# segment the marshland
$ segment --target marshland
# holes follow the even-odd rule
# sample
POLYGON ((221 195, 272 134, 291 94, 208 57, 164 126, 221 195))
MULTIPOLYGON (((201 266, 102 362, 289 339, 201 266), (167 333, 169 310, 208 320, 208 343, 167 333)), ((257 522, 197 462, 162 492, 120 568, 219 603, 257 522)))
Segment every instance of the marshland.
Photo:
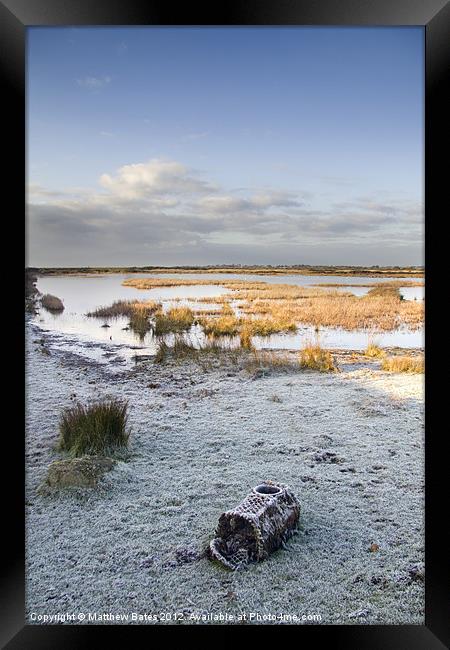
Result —
POLYGON ((176 624, 425 625, 424 488, 425 269, 423 265, 424 209, 423 29, 305 25, 266 29, 259 26, 173 26, 100 26, 27 29, 26 330, 26 624, 176 624))
POLYGON ((198 347, 213 336, 218 343, 229 347, 239 345, 260 349, 300 350, 307 340, 319 337, 321 346, 330 349, 363 350, 374 340, 383 347, 418 349, 423 347, 424 285, 423 278, 372 277, 365 275, 349 277, 293 274, 203 273, 170 273, 97 274, 47 273, 40 275, 37 285, 40 292, 57 296, 63 301, 64 311, 57 313, 43 308, 33 321, 39 328, 71 337, 71 346, 101 360, 104 353, 114 353, 122 361, 155 354, 162 335, 169 344, 175 334, 179 334, 198 347), (174 310, 184 311, 184 322, 173 318, 174 310), (96 347, 83 345, 96 343, 106 346, 101 354, 96 347))
POLYGON ((178 623, 195 623, 204 612, 239 617, 243 612, 313 614, 318 624, 423 623, 423 345, 424 293, 423 278, 332 276, 332 283, 322 276, 182 273, 42 274, 27 282, 27 350, 27 612, 40 611, 45 601, 58 610, 158 612, 156 622, 167 622, 160 612, 179 612, 178 623), (217 566, 204 555, 221 513, 237 504, 262 478, 281 479, 292 487, 302 506, 298 534, 266 561, 235 573, 217 566), (56 461, 86 463, 93 453, 88 484, 54 489, 56 461), (44 296, 56 297, 65 308, 53 310, 44 296), (58 564, 51 560, 57 548, 58 564))

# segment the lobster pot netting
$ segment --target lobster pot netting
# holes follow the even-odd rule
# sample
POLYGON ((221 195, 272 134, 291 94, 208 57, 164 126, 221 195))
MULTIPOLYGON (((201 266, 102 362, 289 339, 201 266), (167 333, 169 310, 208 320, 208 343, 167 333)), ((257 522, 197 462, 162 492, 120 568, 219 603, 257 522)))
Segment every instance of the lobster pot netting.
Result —
POLYGON ((297 527, 300 513, 300 506, 296 498, 288 486, 270 481, 266 481, 259 485, 235 508, 224 513, 220 516, 215 538, 210 542, 209 551, 210 558, 217 560, 230 569, 237 569, 249 563, 262 561, 267 558, 269 554, 282 546, 294 533, 297 527))

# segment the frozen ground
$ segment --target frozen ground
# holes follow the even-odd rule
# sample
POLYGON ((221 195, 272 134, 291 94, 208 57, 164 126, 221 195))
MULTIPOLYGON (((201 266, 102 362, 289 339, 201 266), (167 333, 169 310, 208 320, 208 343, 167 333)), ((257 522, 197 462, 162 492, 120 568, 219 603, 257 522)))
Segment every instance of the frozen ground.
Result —
POLYGON ((82 614, 108 614, 143 615, 176 614, 183 623, 195 622, 192 616, 284 615, 321 615, 321 624, 423 624, 424 490, 423 375, 389 375, 378 370, 379 362, 349 363, 343 355, 339 375, 302 372, 254 377, 238 366, 205 370, 192 363, 160 365, 142 361, 130 370, 90 362, 52 346, 51 337, 31 331, 27 348, 27 616, 82 614), (54 450, 60 410, 75 401, 109 395, 129 399, 132 434, 130 457, 107 475, 98 491, 71 491, 59 496, 39 496, 36 491, 50 462, 60 457, 54 450), (240 572, 229 572, 202 556, 222 511, 238 504, 253 486, 268 478, 289 484, 301 502, 300 532, 266 561, 240 572))

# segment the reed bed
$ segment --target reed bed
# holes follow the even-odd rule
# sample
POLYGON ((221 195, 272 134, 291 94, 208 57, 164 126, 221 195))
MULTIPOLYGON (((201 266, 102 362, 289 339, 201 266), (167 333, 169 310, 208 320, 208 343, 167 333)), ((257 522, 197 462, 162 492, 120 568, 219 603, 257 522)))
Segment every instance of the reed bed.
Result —
POLYGON ((417 357, 415 356, 392 356, 382 360, 381 369, 388 372, 399 373, 424 373, 425 371, 424 356, 417 357))
POLYGON ((170 359, 177 361, 191 360, 201 364, 206 369, 211 366, 211 359, 222 363, 236 363, 242 356, 242 351, 238 348, 228 347, 221 345, 213 339, 200 344, 196 347, 189 341, 187 341, 180 336, 176 336, 172 346, 169 346, 163 339, 159 343, 155 357, 155 363, 163 363, 170 359))
POLYGON ((230 305, 225 303, 220 310, 220 314, 216 317, 200 317, 198 321, 206 335, 214 337, 221 336, 232 336, 237 335, 240 330, 241 324, 241 319, 236 316, 230 305))
POLYGON ((229 304, 225 304, 222 308, 220 316, 211 318, 199 318, 199 323, 202 327, 206 335, 215 337, 222 336, 234 336, 239 334, 241 342, 241 346, 248 349, 252 349, 252 342, 251 340, 253 336, 269 336, 272 334, 280 332, 295 332, 297 328, 294 321, 279 318, 237 317, 229 304))
POLYGON ((396 288, 409 287, 421 287, 425 286, 424 281, 412 281, 408 279, 406 281, 398 280, 394 280, 386 282, 372 283, 369 284, 365 283, 349 284, 351 283, 316 283, 311 286, 326 288, 349 287, 376 288, 374 287, 392 287, 396 288))
POLYGON ((374 329, 387 331, 395 329, 402 325, 406 325, 412 329, 417 329, 423 325, 424 315, 424 308, 422 302, 403 301, 391 296, 366 296, 360 297, 341 295, 327 295, 311 299, 295 300, 281 300, 271 301, 257 300, 244 306, 242 310, 246 313, 260 314, 298 323, 303 323, 318 327, 340 327, 348 330, 357 329, 374 329))
POLYGON ((306 287, 284 284, 270 284, 262 283, 258 286, 248 287, 235 287, 232 295, 234 300, 238 300, 250 302, 257 300, 271 301, 274 300, 294 300, 308 298, 322 297, 328 295, 352 295, 351 293, 345 294, 341 292, 329 292, 320 288, 306 287))
POLYGON ((219 286, 233 289, 259 287, 267 283, 224 279, 226 280, 210 279, 206 280, 198 279, 170 278, 130 278, 123 281, 122 285, 139 289, 146 290, 163 287, 188 286, 199 286, 208 285, 219 286))
POLYGON ((111 304, 113 305, 99 307, 95 310, 87 313, 87 317, 108 318, 115 318, 125 316, 130 317, 137 311, 142 312, 146 312, 148 316, 161 308, 160 304, 154 301, 119 300, 111 304))
POLYGON ((160 304, 154 301, 119 300, 114 302, 112 305, 100 307, 92 312, 88 312, 86 316, 106 319, 110 318, 129 317, 129 322, 128 327, 143 340, 145 336, 152 328, 149 317, 162 308, 160 304))
POLYGON ((240 333, 240 343, 243 348, 252 349, 252 337, 257 336, 269 336, 276 333, 285 332, 296 332, 297 328, 295 322, 278 318, 248 318, 246 319, 241 319, 240 333))
POLYGON ((194 315, 197 320, 203 317, 208 316, 218 316, 222 313, 222 309, 219 307, 213 307, 215 308, 195 309, 194 311, 194 315))
POLYGON ((155 335, 159 336, 164 334, 180 332, 188 330, 193 324, 195 319, 193 311, 187 307, 173 307, 165 313, 159 311, 155 314, 154 329, 155 335))
POLYGON ((247 357, 244 365, 244 369, 251 374, 260 373, 266 374, 272 371, 286 372, 299 371, 300 369, 300 365, 297 358, 293 358, 287 353, 278 353, 274 351, 266 350, 253 350, 247 357))
POLYGON ((372 288, 367 292, 366 297, 382 297, 393 298, 398 300, 402 299, 400 292, 398 287, 395 287, 387 285, 379 285, 372 288))
MULTIPOLYGON (((286 284, 272 284, 264 282, 252 282, 208 280, 146 278, 125 280, 124 285, 142 288, 151 288, 155 286, 178 286, 200 284, 213 284, 231 289, 231 293, 214 299, 214 303, 226 305, 232 301, 238 301, 243 313, 266 317, 280 323, 296 324, 301 323, 318 327, 341 327, 345 329, 375 329, 387 331, 396 329, 404 324, 414 330, 422 326, 424 318, 424 306, 422 301, 406 301, 402 300, 397 287, 385 282, 371 288, 367 295, 358 297, 349 292, 327 290, 319 287, 304 287, 286 284)), ((237 324, 231 320, 215 325, 208 321, 204 323, 214 334, 214 330, 236 330, 237 324)), ((285 327, 281 327, 275 331, 285 331, 285 327)), ((211 298, 199 299, 208 302, 211 298)))

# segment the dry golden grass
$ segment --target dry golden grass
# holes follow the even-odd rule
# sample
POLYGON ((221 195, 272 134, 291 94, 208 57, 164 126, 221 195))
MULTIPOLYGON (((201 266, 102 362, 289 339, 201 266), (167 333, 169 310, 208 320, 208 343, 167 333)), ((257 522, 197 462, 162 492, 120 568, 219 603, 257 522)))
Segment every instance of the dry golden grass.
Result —
POLYGON ((163 340, 159 343, 155 357, 155 363, 164 363, 170 359, 176 362, 181 361, 193 361, 201 366, 204 371, 212 368, 214 364, 229 365, 235 365, 242 359, 242 351, 238 348, 231 348, 220 345, 214 340, 207 341, 197 347, 177 335, 172 346, 167 345, 163 340))
MULTIPOLYGON (((358 297, 350 293, 336 290, 331 291, 316 287, 303 287, 285 284, 273 284, 262 282, 254 282, 207 280, 147 278, 143 279, 128 279, 122 284, 139 288, 148 289, 157 286, 177 286, 203 284, 212 284, 230 289, 232 293, 214 299, 215 303, 227 304, 231 301, 240 301, 240 307, 244 313, 265 316, 274 322, 291 324, 302 323, 319 327, 341 327, 345 329, 366 329, 393 330, 404 324, 413 329, 422 326, 424 318, 424 305, 422 301, 409 301, 401 300, 397 287, 380 285, 371 288, 367 295, 358 297)), ((218 328, 222 333, 235 333, 236 325, 230 314, 230 320, 217 325, 207 322, 205 328, 211 328, 211 334, 218 328)), ((276 331, 283 331, 287 328, 280 326, 276 331)), ((200 300, 211 301, 210 297, 200 300)))
POLYGON ((424 286, 424 281, 413 281, 409 280, 404 281, 400 280, 393 280, 388 282, 370 283, 371 284, 363 283, 352 284, 348 283, 317 283, 311 286, 327 288, 338 287, 360 287, 364 288, 387 287, 401 288, 404 287, 420 287, 424 286))
POLYGON ((177 336, 172 347, 168 346, 165 341, 160 341, 155 357, 155 363, 164 363, 168 358, 170 356, 176 359, 182 360, 188 358, 195 358, 199 352, 194 346, 180 338, 177 336))
POLYGON ((292 320, 280 318, 270 318, 264 317, 262 318, 253 318, 241 319, 241 332, 245 332, 252 336, 269 336, 272 334, 282 332, 295 332, 297 329, 296 323, 292 320))
POLYGON ((239 332, 240 326, 240 322, 238 318, 234 316, 220 316, 217 318, 200 318, 199 322, 206 334, 212 336, 234 336, 239 332))
POLYGON ((170 309, 165 313, 158 311, 155 315, 154 330, 156 335, 160 335, 168 333, 180 332, 190 329, 190 328, 194 322, 194 315, 191 309, 187 307, 175 307, 170 309))
POLYGON ((185 299, 193 302, 204 303, 212 303, 222 305, 228 304, 234 300, 233 295, 229 294, 224 294, 224 295, 212 297, 189 297, 185 299))
POLYGON ((236 280, 198 279, 168 278, 156 278, 151 277, 147 278, 130 278, 123 281, 122 285, 144 290, 163 287, 186 286, 200 286, 207 285, 220 286, 232 289, 259 287, 261 285, 265 285, 265 283, 257 282, 236 280))
POLYGON ((229 304, 224 304, 219 317, 211 318, 199 318, 199 322, 205 333, 210 336, 234 336, 239 334, 241 342, 241 346, 248 349, 252 349, 252 342, 251 340, 253 336, 268 336, 274 333, 285 331, 296 331, 296 326, 295 322, 278 318, 238 318, 229 304))
POLYGON ((225 303, 222 305, 221 312, 223 316, 234 316, 235 313, 233 309, 229 303, 225 303))
POLYGON ((222 314, 222 309, 219 307, 210 307, 212 308, 200 309, 195 309, 194 312, 195 317, 197 320, 207 316, 218 316, 222 314))
POLYGON ((386 285, 380 285, 370 288, 366 295, 368 297, 382 297, 393 298, 399 300, 401 299, 399 288, 394 286, 386 285))
POLYGON ((283 372, 292 371, 298 371, 300 367, 298 360, 294 359, 287 353, 263 350, 253 350, 246 359, 244 366, 245 370, 252 374, 259 372, 266 373, 272 371, 279 371, 283 372))
MULTIPOLYGON (((122 285, 144 290, 162 287, 187 286, 199 286, 210 285, 223 287, 231 290, 234 292, 232 296, 221 296, 222 299, 227 302, 232 299, 252 300, 263 297, 268 300, 273 299, 281 299, 307 297, 326 294, 326 292, 319 288, 309 287, 307 288, 295 285, 283 284, 273 284, 261 281, 243 281, 236 279, 231 280, 227 279, 222 280, 212 279, 205 280, 201 279, 165 278, 130 278, 123 281, 122 285)), ((209 299, 209 301, 219 302, 217 298, 209 299)))
POLYGON ((121 300, 114 302, 111 306, 100 307, 93 311, 88 313, 87 316, 101 318, 116 318, 126 316, 129 318, 129 328, 142 340, 152 327, 148 318, 162 307, 160 304, 154 301, 121 300))
POLYGON ((402 301, 394 297, 377 296, 373 297, 366 296, 360 297, 337 294, 299 300, 275 300, 271 301, 257 300, 247 305, 242 309, 247 313, 258 313, 280 319, 320 327, 341 327, 348 330, 362 329, 393 330, 403 324, 413 329, 422 326, 424 315, 424 307, 421 302, 409 301, 402 301))
POLYGON ((307 344, 300 352, 300 366, 307 369, 320 371, 321 372, 333 372, 337 370, 332 356, 329 351, 324 349, 317 343, 315 344, 307 344))
POLYGON ((126 316, 131 317, 135 311, 145 312, 149 315, 161 308, 160 304, 154 301, 119 300, 114 302, 112 305, 98 308, 92 312, 87 312, 88 317, 111 318, 126 316))
POLYGON ((401 373, 424 373, 425 370, 423 357, 407 356, 393 356, 395 357, 390 357, 383 360, 381 366, 382 370, 390 372, 401 373))
POLYGON ((262 300, 266 301, 277 300, 292 300, 306 298, 319 297, 327 295, 333 295, 340 292, 328 292, 321 288, 309 287, 303 287, 295 285, 281 284, 257 283, 248 283, 249 286, 235 286, 226 287, 233 290, 233 299, 248 301, 262 300))
POLYGON ((249 350, 253 350, 252 334, 250 333, 252 332, 247 329, 243 328, 240 333, 240 344, 241 348, 249 350))
POLYGON ((384 350, 377 345, 372 343, 370 343, 367 347, 364 353, 366 357, 375 358, 382 358, 386 356, 386 354, 384 350))

